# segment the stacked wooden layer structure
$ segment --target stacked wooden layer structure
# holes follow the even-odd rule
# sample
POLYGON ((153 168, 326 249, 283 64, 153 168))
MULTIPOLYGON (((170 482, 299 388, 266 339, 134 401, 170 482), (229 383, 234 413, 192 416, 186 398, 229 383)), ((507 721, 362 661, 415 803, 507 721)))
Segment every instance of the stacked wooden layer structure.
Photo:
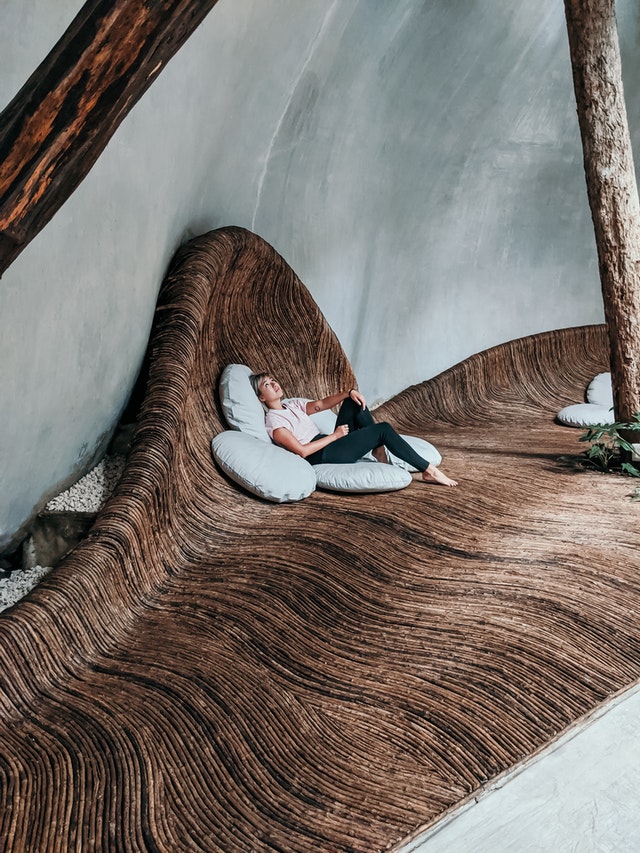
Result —
POLYGON ((384 495, 315 494, 298 504, 272 505, 245 494, 217 471, 210 454, 210 438, 225 427, 214 389, 224 364, 237 361, 275 372, 290 393, 323 394, 355 383, 348 361, 310 296, 280 255, 255 235, 230 227, 195 239, 178 253, 163 289, 151 343, 150 377, 134 444, 121 483, 85 541, 27 598, 0 616, 0 847, 5 851, 370 851, 391 849, 538 749, 640 675, 640 559, 637 549, 637 506, 627 499, 628 481, 578 470, 558 458, 579 451, 578 432, 554 424, 554 412, 580 398, 590 377, 607 367, 606 339, 602 327, 571 329, 515 341, 482 353, 389 401, 379 414, 405 432, 427 437, 444 453, 446 470, 462 482, 457 491, 416 482, 403 491, 384 495))

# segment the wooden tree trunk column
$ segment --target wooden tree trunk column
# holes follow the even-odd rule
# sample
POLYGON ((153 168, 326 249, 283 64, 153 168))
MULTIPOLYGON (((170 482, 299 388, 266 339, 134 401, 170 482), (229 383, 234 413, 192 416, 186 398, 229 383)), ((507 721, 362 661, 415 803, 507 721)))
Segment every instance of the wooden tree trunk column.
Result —
POLYGON ((83 180, 124 118, 168 62, 214 6, 217 0, 88 0, 57 44, 0 116, 0 275, 50 219, 83 180))
POLYGON ((628 421, 640 410, 640 206, 624 97, 614 0, 565 0, 565 7, 577 108, 583 147, 587 189, 595 232, 604 305, 611 350, 611 369, 614 392, 614 408, 617 420, 628 421))

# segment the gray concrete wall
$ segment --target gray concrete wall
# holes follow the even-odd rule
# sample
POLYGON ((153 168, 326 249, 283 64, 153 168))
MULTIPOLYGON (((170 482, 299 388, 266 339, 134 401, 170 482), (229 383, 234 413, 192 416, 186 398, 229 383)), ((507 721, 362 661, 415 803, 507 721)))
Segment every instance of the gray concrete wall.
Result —
MULTIPOLYGON (((184 238, 212 227, 235 223, 256 230, 277 248, 305 281, 344 345, 369 399, 383 398, 435 374, 473 352, 514 337, 551 328, 603 320, 594 245, 587 206, 562 7, 556 0, 524 4, 410 0, 222 0, 127 118, 84 183, 0 281, 0 479, 0 551, 39 504, 99 456, 125 404, 144 353, 158 288, 170 256, 184 238)), ((3 0, 0 33, 0 104, 7 104, 82 5, 79 0, 3 0)), ((628 86, 638 82, 638 14, 630 0, 618 4, 628 86)), ((630 97, 634 135, 640 116, 630 97)))

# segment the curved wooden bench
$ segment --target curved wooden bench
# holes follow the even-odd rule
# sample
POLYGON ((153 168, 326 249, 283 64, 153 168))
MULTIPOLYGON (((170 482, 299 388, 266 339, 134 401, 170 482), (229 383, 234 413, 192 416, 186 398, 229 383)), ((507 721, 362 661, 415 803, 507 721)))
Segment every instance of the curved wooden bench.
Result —
POLYGON ((558 463, 559 454, 581 450, 576 433, 553 423, 559 407, 580 398, 588 379, 606 366, 606 340, 601 326, 553 332, 499 346, 393 398, 380 413, 403 430, 433 440, 445 456, 447 470, 462 481, 458 491, 414 483, 407 490, 383 496, 315 493, 300 504, 272 505, 247 495, 221 475, 210 458, 210 438, 224 426, 214 392, 222 366, 234 360, 277 372, 290 393, 322 394, 355 382, 348 360, 304 287, 272 247, 243 229, 229 228, 196 239, 179 251, 163 289, 152 339, 150 379, 133 448, 122 481, 86 540, 27 598, 0 616, 0 845, 4 850, 369 851, 391 848, 548 743, 581 716, 639 676, 640 621, 636 507, 625 499, 625 481, 581 472, 558 463))

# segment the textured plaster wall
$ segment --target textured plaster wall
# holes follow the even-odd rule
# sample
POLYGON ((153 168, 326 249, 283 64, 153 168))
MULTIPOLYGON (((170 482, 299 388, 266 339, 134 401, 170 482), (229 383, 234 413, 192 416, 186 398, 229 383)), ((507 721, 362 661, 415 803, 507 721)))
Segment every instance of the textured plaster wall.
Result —
MULTIPOLYGON (((555 0, 524 3, 416 0, 221 0, 208 18, 129 115, 86 180, 47 227, 6 272, 0 284, 0 551, 42 501, 92 464, 102 450, 128 398, 145 349, 158 288, 172 251, 188 236, 228 223, 250 227, 272 242, 302 277, 340 338, 370 401, 389 396, 488 346, 531 332, 603 320, 594 245, 587 207, 562 5, 555 0)), ((0 12, 0 107, 8 102, 81 8, 80 0, 3 0, 0 12)), ((631 0, 618 4, 627 84, 632 96, 638 79, 638 13, 631 0)), ((634 134, 640 116, 628 92, 634 134)))

